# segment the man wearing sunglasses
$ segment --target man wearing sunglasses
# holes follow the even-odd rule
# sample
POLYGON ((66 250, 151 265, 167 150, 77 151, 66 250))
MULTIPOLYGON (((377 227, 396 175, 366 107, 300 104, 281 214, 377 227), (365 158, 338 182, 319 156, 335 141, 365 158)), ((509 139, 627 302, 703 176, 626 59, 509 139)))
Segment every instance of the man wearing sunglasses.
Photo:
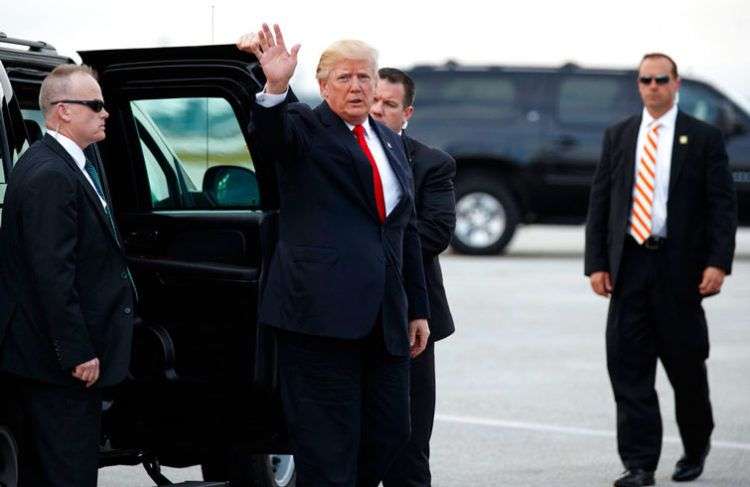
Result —
POLYGON ((5 328, 4 338, 0 333, 0 370, 12 377, 12 424, 20 445, 20 485, 95 487, 97 479, 102 387, 118 383, 127 375, 133 323, 135 290, 98 169, 84 151, 90 145, 104 139, 107 114, 103 104, 101 90, 90 69, 84 66, 64 65, 57 67, 42 83, 39 99, 48 133, 22 155, 12 172, 6 191, 0 237, 0 299, 11 304, 0 308, 7 311, 0 321, 5 328))
POLYGON ((731 272, 737 222, 735 193, 721 131, 678 110, 676 98, 680 83, 675 62, 666 54, 654 53, 643 56, 637 81, 644 108, 642 113, 609 128, 605 133, 603 151, 592 185, 586 234, 585 272, 595 293, 610 298, 606 335, 608 368, 617 408, 618 450, 627 472, 613 484, 617 487, 653 485, 661 448, 662 430, 658 399, 654 386, 657 360, 661 360, 675 392, 676 415, 684 450, 671 478, 676 481, 690 481, 701 475, 709 448, 713 423, 705 363, 709 350, 707 326, 701 299, 719 293, 725 276, 731 272))

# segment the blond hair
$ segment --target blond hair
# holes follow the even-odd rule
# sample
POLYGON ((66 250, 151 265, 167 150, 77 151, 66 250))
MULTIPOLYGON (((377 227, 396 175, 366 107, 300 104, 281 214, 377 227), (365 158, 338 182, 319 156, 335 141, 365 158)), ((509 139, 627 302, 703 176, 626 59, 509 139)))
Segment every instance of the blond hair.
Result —
POLYGON ((59 99, 67 97, 71 89, 71 78, 78 73, 90 76, 96 80, 97 78, 95 71, 87 65, 61 64, 54 68, 45 78, 42 83, 39 94, 39 106, 45 116, 51 107, 51 103, 59 99))
POLYGON ((330 45, 321 55, 316 72, 316 78, 319 80, 326 80, 329 76, 331 69, 338 63, 343 60, 361 60, 368 61, 372 68, 372 74, 375 75, 377 71, 377 66, 378 52, 366 43, 358 40, 339 40, 330 45))

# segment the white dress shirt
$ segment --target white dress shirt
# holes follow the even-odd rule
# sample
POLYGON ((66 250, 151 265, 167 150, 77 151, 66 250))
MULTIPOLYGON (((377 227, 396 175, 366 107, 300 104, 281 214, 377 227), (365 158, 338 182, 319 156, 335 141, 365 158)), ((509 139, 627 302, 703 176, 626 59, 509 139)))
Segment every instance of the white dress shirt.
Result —
POLYGON ((635 177, 637 177, 638 163, 643 155, 643 147, 646 141, 646 133, 657 123, 661 125, 658 137, 656 159, 656 172, 654 198, 652 208, 652 228, 651 235, 659 237, 667 237, 667 208, 672 152, 674 141, 675 127, 678 108, 676 104, 660 118, 654 119, 645 107, 643 110, 642 121, 639 129, 636 154, 635 177))
MULTIPOLYGON (((365 139, 374 159, 379 172, 383 188, 386 215, 390 214, 398 203, 402 195, 402 190, 399 182, 390 164, 384 148, 380 140, 373 130, 368 118, 362 124, 365 130, 365 139)), ((271 94, 263 91, 256 94, 256 100, 258 104, 266 108, 270 108, 279 104, 286 98, 287 92, 280 94, 271 94)), ((355 126, 345 122, 351 132, 355 126)), ((352 137, 357 138, 352 131, 352 137)))
POLYGON ((69 154, 73 159, 86 179, 99 197, 99 199, 106 210, 107 207, 107 203, 98 192, 91 178, 84 168, 86 162, 86 158, 82 149, 71 139, 57 132, 48 129, 47 134, 51 135, 69 154))

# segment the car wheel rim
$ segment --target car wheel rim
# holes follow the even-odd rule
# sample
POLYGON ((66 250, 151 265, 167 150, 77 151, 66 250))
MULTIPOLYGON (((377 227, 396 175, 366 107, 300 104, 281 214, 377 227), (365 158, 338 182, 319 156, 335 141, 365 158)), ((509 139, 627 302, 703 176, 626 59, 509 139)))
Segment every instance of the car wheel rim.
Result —
POLYGON ((273 472, 275 484, 281 487, 285 487, 290 484, 295 472, 294 455, 280 455, 274 454, 269 456, 269 460, 271 468, 273 472))
POLYGON ((482 192, 472 192, 461 197, 456 205, 456 218, 455 237, 465 246, 478 249, 490 247, 498 242, 505 231, 507 223, 507 218, 505 210, 502 204, 497 198, 490 194, 482 192))

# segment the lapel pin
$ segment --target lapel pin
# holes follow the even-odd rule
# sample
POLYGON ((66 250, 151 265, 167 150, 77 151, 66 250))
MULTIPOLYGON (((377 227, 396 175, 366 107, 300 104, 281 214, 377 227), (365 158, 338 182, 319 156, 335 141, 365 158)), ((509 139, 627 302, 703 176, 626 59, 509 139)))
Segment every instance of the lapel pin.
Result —
POLYGON ((390 143, 391 142, 386 142, 387 147, 390 149, 392 149, 392 147, 390 143))
POLYGON ((681 135, 679 138, 679 142, 681 145, 685 145, 688 144, 688 136, 686 135, 681 135))

